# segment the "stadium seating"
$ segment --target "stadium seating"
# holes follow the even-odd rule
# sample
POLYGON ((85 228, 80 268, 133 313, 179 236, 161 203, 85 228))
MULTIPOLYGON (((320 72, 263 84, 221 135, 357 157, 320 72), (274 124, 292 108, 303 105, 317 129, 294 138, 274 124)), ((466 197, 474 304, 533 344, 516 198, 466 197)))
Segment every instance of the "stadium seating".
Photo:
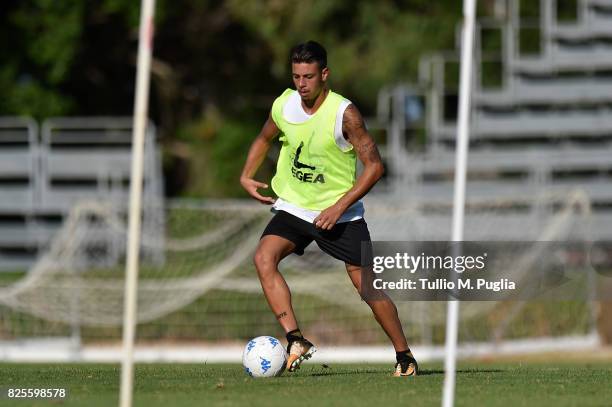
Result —
MULTIPOLYGON (((110 202, 118 209, 125 209, 128 199, 131 157, 132 118, 50 118, 43 123, 39 132, 37 123, 30 118, 0 118, 0 242, 0 270, 25 270, 35 261, 39 252, 45 249, 76 202, 84 200, 102 200, 110 202)), ((147 221, 146 213, 154 206, 160 207, 163 197, 159 150, 155 144, 155 127, 149 122, 146 139, 144 171, 145 221, 142 228, 152 227, 147 221)), ((115 247, 118 243, 107 236, 99 236, 98 240, 107 240, 107 244, 116 252, 107 258, 107 262, 119 256, 120 249, 115 247)))
POLYGON ((32 218, 38 195, 37 162, 37 140, 38 126, 33 120, 25 118, 17 118, 1 117, 0 122, 0 250, 0 267, 10 269, 27 267, 37 246, 36 235, 34 231, 32 218))
MULTIPOLYGON (((530 16, 520 10, 520 0, 499 1, 502 6, 495 17, 482 17, 477 21, 467 192, 467 203, 496 202, 500 204, 530 200, 529 219, 522 208, 515 214, 501 213, 497 220, 497 238, 509 237, 512 223, 533 225, 536 218, 542 225, 555 210, 549 202, 542 208, 536 208, 539 197, 552 196, 565 197, 580 190, 589 200, 592 238, 605 240, 612 237, 612 58, 612 0, 576 0, 575 20, 559 18, 557 0, 541 0, 538 15, 530 16), (537 51, 528 48, 523 37, 526 32, 535 33, 537 51), (488 44, 493 36, 500 38, 501 49, 489 49, 488 44), (492 84, 487 82, 491 77, 499 79, 492 84), (491 75, 491 67, 497 68, 491 75)), ((425 56, 421 61, 419 83, 383 89, 379 96, 378 116, 372 127, 386 128, 388 140, 384 155, 392 175, 389 183, 378 192, 399 194, 417 206, 449 205, 453 196, 454 151, 458 92, 459 53, 459 49, 425 56), (420 131, 426 133, 425 147, 415 141, 420 131)), ((432 226, 441 222, 448 228, 431 226, 430 230, 443 230, 446 235, 426 236, 430 238, 448 238, 450 211, 445 215, 423 215, 423 223, 430 219, 432 226)), ((513 238, 526 238, 535 235, 526 226, 513 231, 513 238)), ((472 239, 485 236, 474 233, 472 239)))

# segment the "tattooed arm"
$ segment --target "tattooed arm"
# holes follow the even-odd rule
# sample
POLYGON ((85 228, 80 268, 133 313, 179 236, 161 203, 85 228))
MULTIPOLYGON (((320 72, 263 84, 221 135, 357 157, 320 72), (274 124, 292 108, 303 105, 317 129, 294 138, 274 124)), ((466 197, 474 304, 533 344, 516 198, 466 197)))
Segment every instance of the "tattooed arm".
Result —
POLYGON ((315 225, 320 228, 330 230, 335 224, 342 214, 354 203, 367 194, 367 193, 383 175, 384 169, 377 147, 373 139, 366 129, 362 116, 354 104, 350 104, 345 111, 343 118, 343 133, 345 137, 353 146, 358 157, 364 166, 364 170, 357 180, 354 186, 335 204, 329 208, 325 209, 314 221, 315 225))

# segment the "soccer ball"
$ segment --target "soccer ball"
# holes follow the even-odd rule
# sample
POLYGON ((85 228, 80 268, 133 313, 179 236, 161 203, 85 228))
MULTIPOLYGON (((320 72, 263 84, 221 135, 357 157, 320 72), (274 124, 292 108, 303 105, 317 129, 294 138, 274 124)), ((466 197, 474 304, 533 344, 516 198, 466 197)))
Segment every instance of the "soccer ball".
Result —
POLYGON ((252 377, 272 377, 281 375, 285 368, 287 357, 286 351, 281 344, 276 338, 269 336, 260 336, 250 340, 246 345, 243 354, 243 366, 246 373, 252 377))

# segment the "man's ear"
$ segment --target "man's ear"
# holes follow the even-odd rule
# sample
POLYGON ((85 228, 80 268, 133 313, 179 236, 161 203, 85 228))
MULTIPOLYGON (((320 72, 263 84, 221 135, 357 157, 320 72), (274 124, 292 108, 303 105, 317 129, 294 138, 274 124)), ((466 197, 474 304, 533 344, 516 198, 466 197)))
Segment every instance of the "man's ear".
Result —
POLYGON ((322 77, 322 81, 325 82, 327 80, 329 73, 329 69, 330 68, 326 67, 322 69, 321 73, 322 77))

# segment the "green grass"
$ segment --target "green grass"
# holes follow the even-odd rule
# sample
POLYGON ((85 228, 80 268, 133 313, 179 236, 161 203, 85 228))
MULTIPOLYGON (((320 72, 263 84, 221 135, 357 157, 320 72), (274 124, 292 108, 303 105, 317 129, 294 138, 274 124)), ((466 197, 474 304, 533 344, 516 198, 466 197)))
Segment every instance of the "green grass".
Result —
MULTIPOLYGON (((271 379, 253 379, 246 376, 239 365, 138 365, 136 371, 135 406, 155 407, 218 406, 387 406, 395 405, 436 406, 440 404, 443 373, 440 364, 426 364, 421 367, 422 374, 415 378, 390 378, 390 365, 350 365, 334 364, 328 367, 315 363, 308 363, 298 373, 271 379)), ((612 399, 612 362, 522 363, 470 363, 459 363, 457 378, 457 406, 556 406, 606 406, 612 399)), ((112 406, 118 403, 119 366, 114 365, 32 365, 0 364, 0 387, 39 387, 68 388, 69 395, 63 402, 47 400, 10 400, 0 397, 0 406, 112 406)))

